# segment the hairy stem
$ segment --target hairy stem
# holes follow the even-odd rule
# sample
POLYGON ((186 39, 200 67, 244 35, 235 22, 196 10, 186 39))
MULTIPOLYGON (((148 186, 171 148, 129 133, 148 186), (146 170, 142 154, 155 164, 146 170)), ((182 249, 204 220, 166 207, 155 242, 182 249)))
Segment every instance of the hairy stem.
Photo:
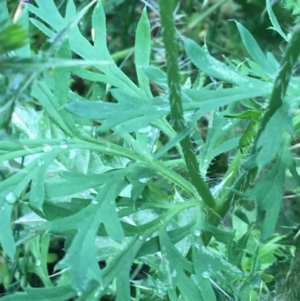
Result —
MULTIPOLYGON (((183 131, 186 127, 184 119, 181 95, 180 78, 178 64, 178 53, 176 37, 176 33, 173 14, 174 1, 170 0, 160 0, 160 11, 161 23, 163 31, 163 39, 166 52, 167 69, 169 92, 169 99, 174 129, 178 132, 183 131)), ((205 203, 209 208, 213 208, 215 205, 215 200, 210 191, 206 183, 200 174, 198 164, 191 141, 188 135, 180 142, 182 148, 183 154, 192 183, 205 203)))

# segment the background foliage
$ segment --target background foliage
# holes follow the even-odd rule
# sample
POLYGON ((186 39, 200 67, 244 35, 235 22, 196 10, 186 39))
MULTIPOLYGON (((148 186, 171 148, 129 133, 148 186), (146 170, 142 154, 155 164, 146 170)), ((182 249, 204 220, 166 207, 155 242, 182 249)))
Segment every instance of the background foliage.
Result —
POLYGON ((298 252, 299 196, 298 148, 299 130, 299 50, 300 37, 298 1, 181 1, 149 1, 127 0, 89 1, 39 0, 29 3, 0 0, 0 90, 0 163, 0 270, 2 300, 192 300, 299 300, 299 257, 298 252))

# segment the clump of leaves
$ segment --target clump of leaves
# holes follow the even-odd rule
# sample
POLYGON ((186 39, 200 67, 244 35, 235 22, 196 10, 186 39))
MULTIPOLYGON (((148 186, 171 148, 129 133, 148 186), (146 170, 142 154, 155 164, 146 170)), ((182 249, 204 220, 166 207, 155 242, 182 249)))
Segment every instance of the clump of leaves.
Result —
POLYGON ((28 16, 31 11, 30 22, 49 38, 49 42, 36 57, 32 57, 27 44, 17 52, 14 59, 3 59, 3 77, 21 84, 19 95, 24 96, 15 104, 7 136, 0 144, 1 177, 0 188, 1 257, 5 264, 0 271, 2 282, 8 294, 2 300, 99 300, 112 296, 117 300, 258 300, 269 295, 274 279, 266 270, 280 257, 288 260, 291 252, 289 247, 277 242, 283 237, 275 233, 285 189, 285 180, 291 180, 297 188, 300 182, 297 167, 292 155, 291 142, 299 127, 299 119, 295 113, 298 104, 299 82, 293 72, 299 53, 300 31, 298 26, 289 38, 282 31, 268 1, 267 8, 274 29, 286 39, 287 47, 281 63, 270 53, 264 54, 248 30, 236 21, 237 29, 251 58, 246 62, 218 61, 210 55, 206 46, 201 47, 191 40, 183 38, 184 49, 192 64, 214 80, 214 84, 203 85, 202 72, 193 84, 189 79, 182 85, 178 64, 177 37, 173 18, 174 2, 167 0, 160 0, 160 11, 167 65, 166 71, 151 65, 151 31, 146 9, 142 15, 137 27, 134 53, 137 83, 133 82, 116 64, 107 48, 105 14, 101 1, 93 1, 77 12, 74 2, 69 0, 64 17, 60 14, 53 0, 37 0, 35 4, 27 4, 22 17, 28 29, 28 16), (209 186, 209 166, 222 153, 230 153, 227 171, 217 185, 209 186), (93 44, 79 31, 78 22, 92 6, 92 27, 95 34, 93 44), (75 75, 90 83, 89 98, 70 90, 71 77, 75 75), (205 140, 196 125, 203 115, 209 120, 205 140), (64 253, 60 258, 50 250, 58 239, 64 244, 64 253), (153 96, 151 84, 159 86, 160 96, 153 96), (148 265, 147 273, 136 277, 148 265), (162 143, 162 136, 167 137, 167 143, 162 143), (171 155, 171 150, 176 152, 176 160, 171 155), (50 269, 50 263, 55 263, 54 271, 50 269), (81 59, 72 59, 74 54, 81 59))

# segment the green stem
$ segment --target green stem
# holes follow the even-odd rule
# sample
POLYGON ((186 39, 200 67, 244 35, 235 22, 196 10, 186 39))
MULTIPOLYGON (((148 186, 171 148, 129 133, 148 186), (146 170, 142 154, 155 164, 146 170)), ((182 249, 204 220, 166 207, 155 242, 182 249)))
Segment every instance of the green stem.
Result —
MULTIPOLYGON (((156 169, 159 174, 165 177, 188 193, 193 198, 195 198, 197 194, 193 186, 190 182, 174 171, 166 166, 165 166, 163 162, 155 161, 151 158, 148 158, 136 153, 129 149, 104 140, 98 140, 87 136, 71 139, 68 142, 68 147, 66 151, 73 149, 86 149, 91 151, 95 151, 115 156, 126 158, 136 162, 141 162, 147 166, 156 169)), ((60 145, 61 139, 45 139, 29 140, 25 139, 17 142, 11 141, 3 141, 0 147, 0 162, 16 158, 34 154, 43 153, 43 149, 45 145, 53 146, 60 145)))
MULTIPOLYGON (((284 97, 295 65, 297 63, 297 59, 300 53, 300 24, 295 27, 294 32, 290 41, 287 47, 280 66, 279 73, 275 81, 272 92, 269 106, 265 114, 261 123, 261 127, 257 136, 256 137, 255 146, 257 142, 266 125, 275 112, 282 106, 284 97)), ((253 148, 253 153, 255 150, 253 148)))
MULTIPOLYGON (((182 102, 181 97, 181 93, 180 78, 178 64, 178 52, 174 19, 173 15, 174 1, 170 0, 159 0, 160 9, 161 25, 162 25, 164 46, 166 51, 167 72, 168 78, 169 94, 169 98, 172 120, 173 118, 173 126, 176 132, 183 131, 186 127, 184 119, 182 102)), ((182 148, 183 154, 190 177, 193 184, 206 205, 210 208, 215 207, 215 200, 210 191, 209 188, 200 174, 197 159, 194 153, 194 149, 189 136, 186 136, 180 143, 182 148)))

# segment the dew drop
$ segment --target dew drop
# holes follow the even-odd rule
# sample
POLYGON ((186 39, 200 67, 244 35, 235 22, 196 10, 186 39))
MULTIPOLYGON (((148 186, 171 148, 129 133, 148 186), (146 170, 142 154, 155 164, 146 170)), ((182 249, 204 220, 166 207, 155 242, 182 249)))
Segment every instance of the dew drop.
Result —
POLYGON ((51 147, 53 146, 48 145, 44 145, 43 150, 45 152, 51 152, 53 148, 51 147))
POLYGON ((82 292, 78 291, 77 294, 78 297, 82 296, 82 292))
POLYGON ((200 230, 196 228, 194 231, 194 235, 198 237, 201 235, 201 231, 200 230))
POLYGON ((10 192, 6 194, 5 198, 8 204, 13 205, 16 201, 17 200, 17 196, 14 192, 10 192))
POLYGON ((38 167, 39 166, 43 166, 44 164, 44 160, 43 159, 39 159, 37 162, 38 167))
POLYGON ((139 237, 139 240, 143 240, 144 238, 141 234, 139 237))
POLYGON ((4 210, 5 209, 3 205, 1 208, 1 210, 4 210))
POLYGON ((206 271, 202 272, 202 277, 208 279, 206 278, 210 278, 210 273, 206 271))
POLYGON ((138 180, 140 181, 138 182, 143 183, 147 183, 148 179, 149 178, 142 178, 138 180))
POLYGON ((146 240, 146 241, 150 241, 151 238, 149 236, 146 240))
POLYGON ((65 149, 68 148, 69 145, 67 140, 63 139, 60 143, 59 146, 61 149, 65 149))
POLYGON ((41 261, 40 260, 36 260, 35 264, 36 266, 40 266, 41 265, 41 261))
POLYGON ((95 205, 98 204, 98 201, 94 198, 91 203, 95 205))

